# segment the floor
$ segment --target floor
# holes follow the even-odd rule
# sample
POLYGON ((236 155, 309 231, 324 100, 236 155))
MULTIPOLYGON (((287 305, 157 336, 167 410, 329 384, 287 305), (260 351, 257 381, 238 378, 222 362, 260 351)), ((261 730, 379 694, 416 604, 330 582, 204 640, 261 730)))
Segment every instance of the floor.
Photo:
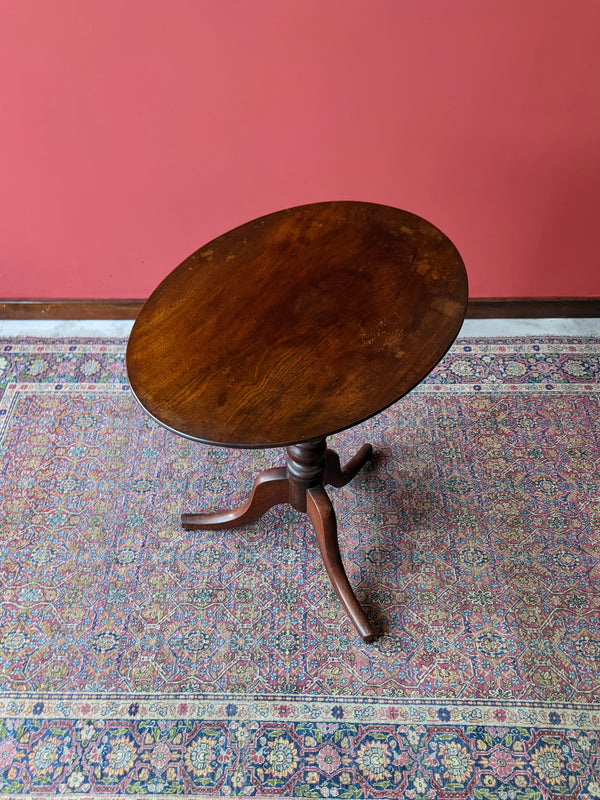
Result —
MULTIPOLYGON (((465 321, 459 335, 463 337, 542 336, 560 335, 565 336, 600 336, 600 318, 562 319, 501 319, 483 320, 469 319, 465 321)), ((23 336, 44 337, 127 337, 134 322, 125 320, 114 321, 100 320, 71 320, 67 321, 55 320, 0 320, 0 337, 19 337, 23 336)))

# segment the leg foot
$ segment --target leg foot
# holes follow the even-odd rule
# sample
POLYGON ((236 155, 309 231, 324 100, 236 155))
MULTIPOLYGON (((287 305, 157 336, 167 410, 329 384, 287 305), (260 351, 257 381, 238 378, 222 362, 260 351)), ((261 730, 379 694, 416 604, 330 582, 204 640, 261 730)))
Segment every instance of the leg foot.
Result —
POLYGON ((355 628, 364 641, 368 643, 375 639, 375 632, 358 602, 348 580, 341 558, 339 548, 335 513, 330 500, 322 485, 307 489, 307 511, 315 530, 319 546, 324 563, 333 587, 355 628))
POLYGON ((220 510, 210 513, 184 513, 181 518, 181 522, 184 529, 220 529, 240 527, 258 519, 273 506, 289 502, 289 485, 285 468, 272 468, 259 473, 254 482, 251 494, 248 500, 238 508, 231 510, 220 510))
POLYGON ((341 488, 351 481, 364 465, 373 455, 373 449, 371 444, 367 443, 362 446, 354 457, 348 462, 344 468, 341 467, 339 456, 335 451, 328 449, 326 453, 326 461, 324 481, 324 485, 331 485, 337 488, 341 488))

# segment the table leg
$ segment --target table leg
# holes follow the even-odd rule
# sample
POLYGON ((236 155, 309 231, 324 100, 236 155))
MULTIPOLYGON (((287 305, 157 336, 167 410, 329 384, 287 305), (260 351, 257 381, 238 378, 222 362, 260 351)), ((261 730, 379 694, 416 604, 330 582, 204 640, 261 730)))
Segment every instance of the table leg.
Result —
POLYGON ((335 512, 327 494, 322 485, 307 489, 307 512, 315 530, 322 558, 333 587, 339 599, 360 636, 368 643, 372 642, 376 637, 374 630, 357 600, 348 579, 343 565, 339 548, 335 512))
POLYGON ((324 481, 324 485, 331 485, 337 488, 341 488, 353 479, 368 460, 372 458, 373 454, 373 449, 371 443, 365 443, 359 450, 353 458, 342 469, 338 454, 331 449, 327 449, 324 481))
POLYGON ((240 527, 257 520, 273 506, 289 502, 289 484, 285 468, 272 468, 261 472, 255 479, 250 497, 247 501, 237 508, 232 510, 222 510, 206 513, 182 513, 181 522, 184 529, 222 529, 240 527))

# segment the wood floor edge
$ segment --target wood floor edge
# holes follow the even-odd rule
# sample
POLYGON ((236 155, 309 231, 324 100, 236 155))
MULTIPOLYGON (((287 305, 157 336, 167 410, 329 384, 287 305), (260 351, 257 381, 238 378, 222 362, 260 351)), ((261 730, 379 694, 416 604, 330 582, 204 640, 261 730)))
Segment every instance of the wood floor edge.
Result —
MULTIPOLYGON (((9 320, 84 320, 89 319, 126 320, 135 319, 145 301, 141 299, 49 299, 45 300, 33 299, 0 299, 0 319, 9 320)), ((598 298, 473 298, 469 300, 466 317, 471 319, 518 318, 600 318, 600 297, 598 298)))

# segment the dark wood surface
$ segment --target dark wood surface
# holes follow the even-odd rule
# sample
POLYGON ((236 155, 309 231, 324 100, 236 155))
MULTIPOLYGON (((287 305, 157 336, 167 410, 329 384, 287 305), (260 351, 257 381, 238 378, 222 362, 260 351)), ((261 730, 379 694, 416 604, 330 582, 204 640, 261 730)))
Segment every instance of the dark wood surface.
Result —
POLYGON ((414 215, 386 206, 353 202, 318 203, 278 212, 241 226, 203 246, 167 276, 145 304, 134 325, 127 349, 127 368, 133 391, 148 412, 169 429, 199 441, 235 447, 266 447, 288 445, 325 436, 355 424, 384 409, 417 385, 444 355, 461 326, 467 303, 467 279, 462 259, 449 239, 431 224, 414 215))

